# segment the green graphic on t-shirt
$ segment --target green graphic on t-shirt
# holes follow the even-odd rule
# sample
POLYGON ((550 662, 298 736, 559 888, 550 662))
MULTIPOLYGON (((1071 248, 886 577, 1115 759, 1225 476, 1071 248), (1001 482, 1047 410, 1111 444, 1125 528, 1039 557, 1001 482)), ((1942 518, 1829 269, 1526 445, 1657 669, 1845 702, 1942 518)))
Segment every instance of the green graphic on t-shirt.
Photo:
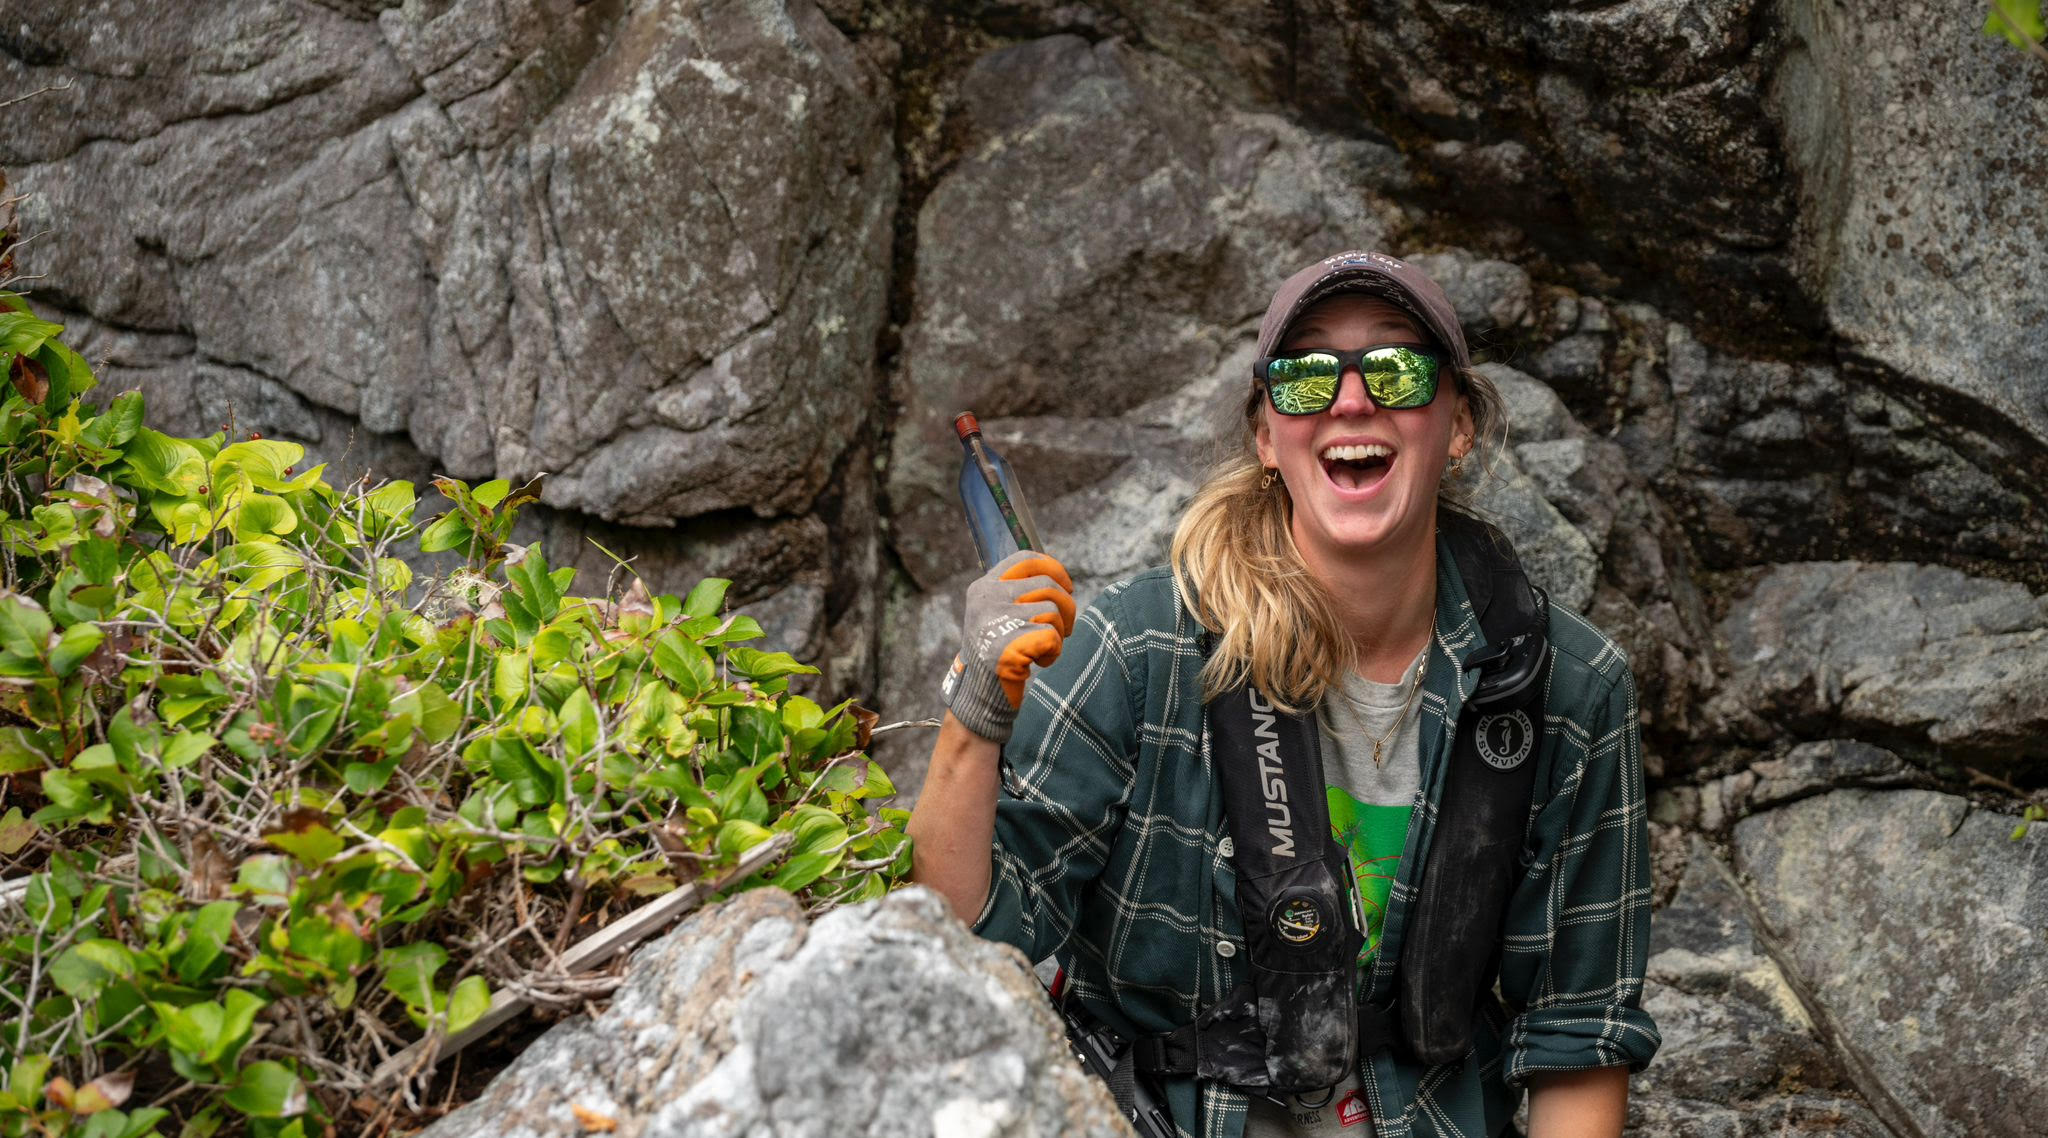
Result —
POLYGON ((1368 960, 1378 951, 1388 898, 1398 870, 1412 810, 1411 805, 1387 806, 1359 802, 1339 786, 1328 786, 1327 795, 1335 840, 1347 849, 1365 924, 1365 944, 1360 957, 1361 962, 1368 960))

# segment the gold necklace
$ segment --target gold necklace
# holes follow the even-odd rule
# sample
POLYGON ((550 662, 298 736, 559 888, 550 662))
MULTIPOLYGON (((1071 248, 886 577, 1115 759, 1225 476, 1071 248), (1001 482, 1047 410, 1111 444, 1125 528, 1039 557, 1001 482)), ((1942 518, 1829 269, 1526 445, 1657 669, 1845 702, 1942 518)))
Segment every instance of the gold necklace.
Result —
POLYGON ((1426 672, 1427 658, 1426 652, 1418 666, 1413 686, 1393 722, 1380 738, 1373 741, 1373 761, 1376 767, 1381 766, 1383 761, 1382 754, 1384 746, 1398 730, 1407 717, 1416 697, 1421 689, 1426 672))

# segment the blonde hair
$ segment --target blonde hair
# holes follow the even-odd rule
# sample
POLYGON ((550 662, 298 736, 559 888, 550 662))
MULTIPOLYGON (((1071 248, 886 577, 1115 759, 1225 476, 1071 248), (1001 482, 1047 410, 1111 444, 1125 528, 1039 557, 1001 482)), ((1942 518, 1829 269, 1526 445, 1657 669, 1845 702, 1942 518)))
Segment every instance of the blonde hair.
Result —
MULTIPOLYGON (((1255 386, 1245 406, 1235 446, 1216 464, 1182 516, 1172 539, 1170 561, 1175 581, 1197 619, 1216 637, 1201 676, 1205 701, 1250 681, 1280 709, 1296 714, 1314 705, 1355 666, 1356 646, 1342 625, 1334 599, 1308 570, 1291 533, 1292 502, 1283 481, 1269 478, 1257 455, 1255 430, 1265 403, 1263 390, 1255 386)), ((1455 472, 1446 470, 1438 500, 1460 505, 1466 482, 1490 469, 1490 457, 1506 434, 1505 405, 1492 382, 1476 370, 1453 372, 1474 421, 1474 458, 1455 472)))

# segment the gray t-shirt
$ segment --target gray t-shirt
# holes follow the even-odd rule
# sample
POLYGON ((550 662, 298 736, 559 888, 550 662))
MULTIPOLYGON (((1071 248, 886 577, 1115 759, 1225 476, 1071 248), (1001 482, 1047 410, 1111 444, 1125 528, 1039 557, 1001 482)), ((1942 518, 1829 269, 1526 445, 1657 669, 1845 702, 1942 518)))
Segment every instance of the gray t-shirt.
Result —
MULTIPOLYGON (((1354 876, 1354 895, 1367 936, 1361 964, 1377 953, 1385 903, 1397 871, 1410 817, 1420 789, 1420 717, 1414 704, 1426 647, 1396 684, 1378 684, 1353 674, 1318 707, 1322 754, 1333 832, 1349 853, 1354 876), (1373 741, 1384 737, 1379 763, 1375 763, 1373 741)), ((1251 1101, 1245 1138, 1354 1138, 1369 1131, 1368 1108, 1356 1073, 1323 1099, 1291 1100, 1284 1105, 1260 1097, 1251 1101)))

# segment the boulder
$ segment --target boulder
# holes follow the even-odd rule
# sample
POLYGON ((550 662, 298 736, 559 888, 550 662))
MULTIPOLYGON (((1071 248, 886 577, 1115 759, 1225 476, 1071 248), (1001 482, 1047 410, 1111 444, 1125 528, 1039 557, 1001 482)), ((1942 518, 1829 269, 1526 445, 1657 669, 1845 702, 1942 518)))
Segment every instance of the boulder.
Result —
POLYGON ((1643 1007, 1655 1018, 1664 1042, 1650 1068, 1632 1077, 1628 1123, 1634 1133, 1743 1136, 1820 1134, 1890 1138, 1890 1134, 1847 1085, 1795 991, 1759 943, 1741 893, 1711 846, 1694 836, 1675 898, 1654 919, 1643 1007))
MULTIPOLYGON (((553 472, 545 501, 613 521, 656 526, 721 509, 780 515, 806 512, 829 483, 875 401, 875 341, 884 315, 896 179, 888 92, 880 75, 809 1, 694 4, 514 0, 508 3, 204 4, 174 17, 126 0, 30 13, 11 34, 38 50, 0 54, 0 80, 14 90, 70 84, 0 146, 17 184, 32 191, 23 222, 50 230, 65 254, 50 261, 38 302, 156 339, 149 357, 105 369, 114 386, 143 385, 161 405, 224 374, 352 417, 371 432, 403 434, 445 471, 469 479, 553 472)), ((268 397, 255 412, 294 426, 288 407, 268 397)))
POLYGON ((2048 728, 2048 601, 2017 584, 1974 577, 1941 566, 1828 562, 1773 567, 1732 604, 1718 631, 1732 671, 1715 695, 1709 713, 1752 742, 1780 737, 1851 736, 1882 744, 1907 757, 1978 764, 2008 772, 2038 769, 2038 740, 2048 728))
POLYGON ((1865 367, 1746 358, 1709 348, 1684 326, 1653 321, 1637 339, 1639 366, 1630 384, 1631 420, 1617 438, 1694 531, 1701 556, 1718 567, 1766 560, 1960 558, 2002 566, 2041 560, 2048 552, 2042 507, 2012 473, 2029 467, 2025 452, 2003 444, 1973 417, 1930 414, 1897 377, 1865 367))
MULTIPOLYGON (((914 302, 893 392, 899 406, 888 474, 893 546, 916 584, 931 589, 974 562, 953 491, 960 453, 950 426, 956 412, 971 409, 986 419, 1038 418, 1044 427, 1034 436, 1056 447, 1072 422, 1115 417, 1241 367, 1217 388, 1221 400, 1170 426, 1216 423, 1250 388, 1249 356, 1242 356, 1274 286, 1300 265, 1341 249, 1383 245, 1402 216, 1377 191, 1403 178, 1406 164, 1392 148, 1374 142, 1313 136, 1276 116, 1241 113, 1222 106, 1197 74, 1124 43, 1060 35, 1001 48, 977 59, 960 82, 962 157, 933 189, 918 216, 914 302)), ((1024 480, 1040 504, 1050 499, 1037 480, 1105 475, 1115 456, 1098 454, 1070 472, 1022 465, 1024 480)), ((1157 456, 1182 466, 1196 459, 1186 450, 1157 456)))
POLYGON ((2048 354, 2048 218, 2038 207, 2039 186, 2048 181, 2048 159, 2037 142, 2048 129, 2048 74, 2039 60, 1977 30, 1985 22, 1985 6, 1968 0, 1876 0, 1847 9, 1819 0, 1791 0, 1773 7, 1770 17, 1789 42, 1769 97, 1782 120, 1786 158, 1800 192, 1799 256, 1802 275, 1825 303, 1829 324, 1854 352, 1907 379, 1926 406, 1958 421, 2003 425, 2037 480, 2048 461, 2048 383, 2038 365, 2048 354), (1954 34, 1924 35, 1933 26, 1954 34))
POLYGON ((1130 1134, 1103 1084, 1087 1073, 1066 1049, 1060 1022, 1020 953, 973 936, 933 893, 915 889, 829 913, 812 923, 788 894, 762 888, 705 911, 634 955, 625 982, 602 1013, 561 1023, 536 1040, 473 1101, 423 1131, 423 1138, 569 1138, 597 1129, 650 1138, 881 1136, 935 1134, 971 1138, 1130 1134))
POLYGON ((1718 834, 1747 815, 1841 787, 1893 788, 1911 786, 1926 779, 1926 775, 1891 752, 1856 740, 1828 740, 1798 744, 1779 756, 1753 761, 1744 769, 1698 788, 1699 807, 1696 822, 1701 830, 1718 834))
POLYGON ((1775 338, 1803 335, 1818 324, 1786 248, 1798 218, 1797 200, 1785 176, 1784 149, 1765 96, 1778 46, 1750 0, 1724 3, 1636 0, 1621 4, 1444 5, 1406 2, 1377 6, 1366 19, 1338 0, 1306 0, 1283 8, 1224 0, 1119 0, 1113 6, 1139 30, 1144 42, 1211 80, 1236 103, 1289 108, 1317 127, 1339 132, 1384 131, 1407 143, 1431 203, 1479 229, 1515 227, 1583 285, 1617 274, 1685 317, 1702 310, 1746 333, 1775 338))
POLYGON ((2025 1013, 2029 994, 2048 990, 2048 856, 2037 835, 2015 843, 2010 836, 2016 819, 1934 791, 1842 789, 1751 816, 1734 827, 1735 864, 1751 883, 1762 930, 1858 1088, 1895 1133, 1983 1138, 2036 1134, 2048 1109, 2048 1043, 2025 1013))

